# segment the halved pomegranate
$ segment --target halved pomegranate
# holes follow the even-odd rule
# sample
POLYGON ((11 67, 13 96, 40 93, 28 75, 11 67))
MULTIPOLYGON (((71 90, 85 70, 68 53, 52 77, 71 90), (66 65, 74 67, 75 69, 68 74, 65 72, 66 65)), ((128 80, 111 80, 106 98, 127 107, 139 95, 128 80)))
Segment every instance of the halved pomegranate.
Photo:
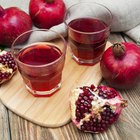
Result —
POLYGON ((72 119, 73 123, 81 130, 85 132, 89 132, 96 133, 105 131, 107 128, 117 120, 123 108, 127 106, 127 101, 123 99, 121 95, 115 89, 108 87, 104 86, 100 86, 96 87, 93 85, 92 84, 89 88, 88 86, 78 88, 73 90, 72 95, 70 101, 71 105, 72 119))
POLYGON ((16 71, 17 69, 17 67, 13 57, 14 56, 10 55, 12 54, 6 51, 1 51, 0 49, 0 84, 1 84, 10 79, 16 71))

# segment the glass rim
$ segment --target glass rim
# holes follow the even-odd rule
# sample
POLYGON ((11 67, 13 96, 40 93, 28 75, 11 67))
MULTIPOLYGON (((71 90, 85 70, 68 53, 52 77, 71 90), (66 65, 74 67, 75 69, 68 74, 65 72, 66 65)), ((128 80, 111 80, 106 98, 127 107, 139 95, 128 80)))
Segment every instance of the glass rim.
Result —
POLYGON ((113 21, 113 16, 110 10, 109 11, 109 7, 108 9, 105 5, 94 2, 81 2, 74 4, 69 7, 68 8, 65 14, 64 18, 64 22, 67 27, 74 31, 78 33, 85 34, 90 34, 88 35, 93 34, 97 34, 105 31, 111 27, 112 19, 113 21), (76 30, 70 27, 66 21, 66 17, 68 13, 69 9, 70 9, 75 6, 77 5, 81 5, 79 4, 91 4, 100 6, 107 10, 110 15, 110 21, 106 28, 99 31, 91 32, 85 32, 76 30))
MULTIPOLYGON (((64 57, 65 57, 67 49, 67 43, 63 36, 59 33, 51 29, 33 29, 26 31, 19 35, 13 42, 11 46, 11 52, 15 60, 19 63, 26 66, 31 67, 37 68, 46 67, 50 66, 56 63, 62 59, 64 57), (50 31, 56 33, 59 37, 60 38, 62 39, 64 46, 64 51, 63 51, 61 56, 52 62, 48 63, 49 64, 34 65, 24 63, 18 59, 17 58, 14 54, 14 45, 19 38, 24 35, 31 32, 35 32, 33 31, 50 31)), ((21 50, 25 48, 24 46, 21 50)))

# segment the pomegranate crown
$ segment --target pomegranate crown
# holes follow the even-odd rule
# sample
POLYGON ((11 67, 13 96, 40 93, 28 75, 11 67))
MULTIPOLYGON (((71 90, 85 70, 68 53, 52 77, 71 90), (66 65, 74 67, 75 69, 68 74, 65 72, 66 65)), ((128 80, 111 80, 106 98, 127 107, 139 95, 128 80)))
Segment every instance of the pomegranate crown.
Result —
POLYGON ((53 3, 55 1, 53 0, 46 0, 47 3, 53 3))
POLYGON ((115 43, 112 45, 112 49, 114 56, 120 58, 118 57, 124 56, 125 52, 126 48, 125 50, 125 45, 121 43, 117 43, 119 42, 115 43))

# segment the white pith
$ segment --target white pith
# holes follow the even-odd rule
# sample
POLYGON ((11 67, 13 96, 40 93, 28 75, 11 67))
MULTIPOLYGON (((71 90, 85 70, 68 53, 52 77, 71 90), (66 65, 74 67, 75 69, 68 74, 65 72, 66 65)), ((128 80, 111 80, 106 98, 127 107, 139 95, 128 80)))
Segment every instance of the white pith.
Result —
POLYGON ((10 73, 12 74, 13 70, 14 69, 10 68, 6 65, 4 65, 0 63, 0 72, 5 73, 5 72, 10 73))
POLYGON ((6 51, 1 51, 0 49, 0 56, 1 56, 7 53, 6 51))

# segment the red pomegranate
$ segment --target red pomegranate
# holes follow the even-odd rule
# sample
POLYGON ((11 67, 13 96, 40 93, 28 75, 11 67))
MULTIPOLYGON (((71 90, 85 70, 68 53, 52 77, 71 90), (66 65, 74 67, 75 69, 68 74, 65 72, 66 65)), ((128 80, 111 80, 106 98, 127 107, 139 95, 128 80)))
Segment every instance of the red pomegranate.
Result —
POLYGON ((76 89, 73 91, 71 96, 70 101, 72 116, 72 120, 75 125, 81 130, 85 132, 89 132, 96 133, 105 131, 110 125, 117 121, 121 112, 123 108, 127 106, 127 101, 123 99, 121 95, 114 89, 109 87, 103 86, 99 86, 95 87, 94 85, 89 86, 91 87, 87 86, 81 87, 76 89))
POLYGON ((10 55, 12 54, 6 51, 1 51, 0 49, 0 84, 1 84, 7 81, 13 76, 17 69, 17 67, 13 57, 14 56, 10 55))
POLYGON ((33 22, 35 26, 37 26, 39 28, 43 28, 48 29, 63 22, 64 15, 66 10, 65 4, 64 4, 63 0, 30 0, 29 8, 29 12, 33 22))
POLYGON ((104 80, 105 79, 109 86, 120 89, 126 89, 131 88, 139 84, 140 82, 140 49, 136 44, 128 42, 124 42, 120 43, 116 43, 114 44, 109 48, 105 51, 100 62, 101 69, 104 80))
MULTIPOLYGON (((0 6, 0 44, 8 46, 10 46, 15 39, 21 34, 24 32, 29 30, 32 29, 32 22, 30 16, 28 14, 16 7, 11 7, 4 9, 0 6)), ((25 40, 20 40, 23 41, 25 40)), ((25 39, 27 39, 26 37, 25 39)))

